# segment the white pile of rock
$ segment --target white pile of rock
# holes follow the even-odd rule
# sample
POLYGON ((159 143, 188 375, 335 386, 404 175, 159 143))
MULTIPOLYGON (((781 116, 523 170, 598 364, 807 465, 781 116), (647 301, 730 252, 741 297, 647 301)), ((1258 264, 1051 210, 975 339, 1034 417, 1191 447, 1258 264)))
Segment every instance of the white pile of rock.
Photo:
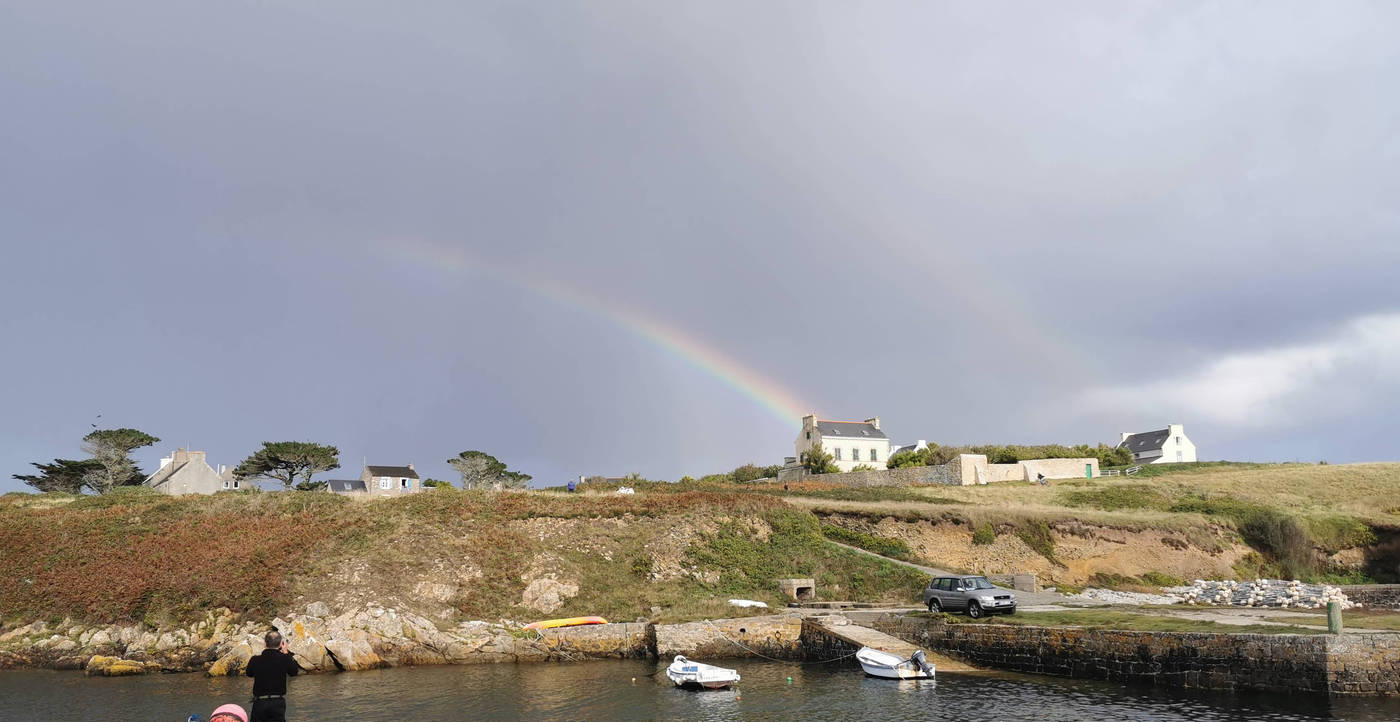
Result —
POLYGON ((1097 588, 1087 588, 1077 594, 1067 595, 1068 599, 1128 605, 1170 605, 1179 603, 1183 601, 1183 597, 1178 594, 1155 594, 1112 590, 1097 588))
POLYGON ((1251 582, 1195 580, 1194 584, 1180 589, 1184 603, 1229 606, 1303 608, 1321 608, 1333 601, 1339 602, 1343 610, 1359 606, 1349 600, 1339 587, 1328 585, 1306 584, 1298 580, 1283 580, 1257 579, 1251 582))

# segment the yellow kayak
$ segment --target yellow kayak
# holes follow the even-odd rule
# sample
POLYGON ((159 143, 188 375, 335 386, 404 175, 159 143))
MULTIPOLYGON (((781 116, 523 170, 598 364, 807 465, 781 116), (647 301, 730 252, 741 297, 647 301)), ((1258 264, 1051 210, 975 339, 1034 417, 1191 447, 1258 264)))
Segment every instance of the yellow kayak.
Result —
POLYGON ((595 616, 567 618, 538 621, 525 626, 524 629, 529 630, 539 630, 562 627, 597 624, 608 624, 607 620, 601 617, 595 616))

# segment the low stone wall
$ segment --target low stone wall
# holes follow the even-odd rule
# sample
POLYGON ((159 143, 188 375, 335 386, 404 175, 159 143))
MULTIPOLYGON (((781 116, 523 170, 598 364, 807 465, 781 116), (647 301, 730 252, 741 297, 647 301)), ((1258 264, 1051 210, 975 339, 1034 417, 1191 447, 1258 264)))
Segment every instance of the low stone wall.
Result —
POLYGON ((1333 635, 1274 635, 1141 632, 980 624, 948 624, 932 618, 885 618, 873 624, 879 630, 937 652, 955 656, 980 666, 1029 673, 1151 684, 1164 687, 1287 692, 1375 695, 1400 695, 1400 634, 1333 635))
POLYGON ((1348 585, 1340 587, 1350 601, 1355 602, 1367 608, 1390 609, 1400 609, 1400 584, 1386 584, 1382 585, 1348 585))
POLYGON ((985 455, 963 454, 944 465, 825 474, 806 477, 818 481, 857 487, 890 486, 905 486, 917 484, 972 485, 1010 481, 1030 481, 1042 473, 1047 479, 1070 478, 1084 478, 1086 464, 1090 467, 1093 476, 1099 476, 1097 460, 1092 458, 1027 460, 1012 464, 989 464, 985 455))
POLYGON ((783 658, 800 658, 802 651, 802 617, 797 614, 776 615, 704 621, 666 625, 654 625, 655 643, 655 655, 663 659, 679 654, 696 657, 723 658, 763 656, 783 658))

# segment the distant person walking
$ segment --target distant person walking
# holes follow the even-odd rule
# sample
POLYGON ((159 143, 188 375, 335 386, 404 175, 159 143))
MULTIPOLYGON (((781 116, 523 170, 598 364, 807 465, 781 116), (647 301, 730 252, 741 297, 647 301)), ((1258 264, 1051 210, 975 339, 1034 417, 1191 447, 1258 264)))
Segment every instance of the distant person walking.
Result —
POLYGON ((571 479, 567 484, 567 488, 568 492, 575 492, 576 488, 576 482, 571 479))
POLYGON ((1043 473, 1038 473, 1037 476, 1036 483, 1040 485, 1046 485, 1046 481, 1043 473))
POLYGON ((300 670, 279 631, 274 629, 266 634, 264 639, 266 648, 261 654, 249 660, 245 675, 254 679, 250 722, 285 722, 286 704, 286 677, 297 675, 300 670))

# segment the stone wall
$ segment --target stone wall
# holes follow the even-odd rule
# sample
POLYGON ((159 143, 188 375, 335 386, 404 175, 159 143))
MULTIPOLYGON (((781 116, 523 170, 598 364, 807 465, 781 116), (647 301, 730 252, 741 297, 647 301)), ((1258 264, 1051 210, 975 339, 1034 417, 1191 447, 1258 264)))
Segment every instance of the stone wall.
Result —
POLYGON ((935 651, 961 658, 979 666, 1029 673, 1151 684, 1163 687, 1345 694, 1400 695, 1400 634, 1326 635, 1273 635, 1141 632, 980 624, 948 624, 932 618, 884 618, 874 624, 877 629, 935 651))
POLYGON ((1007 481, 1026 481, 1035 479, 1037 474, 1043 474, 1047 478, 1084 478, 1086 464, 1090 466, 1095 477, 1099 475, 1097 460, 1092 458, 1027 460, 1012 464, 989 464, 985 455, 963 454, 947 464, 939 466, 912 467, 808 476, 809 479, 858 487, 887 486, 904 486, 916 484, 974 485, 1007 481))
POLYGON ((698 658, 713 658, 765 656, 783 658, 799 658, 801 654, 802 616, 795 614, 776 615, 704 621, 666 625, 654 625, 656 657, 665 659, 681 654, 698 658))
POLYGON ((1368 608, 1393 609, 1400 609, 1400 584, 1380 584, 1376 585, 1349 585, 1340 587, 1349 600, 1368 608))

